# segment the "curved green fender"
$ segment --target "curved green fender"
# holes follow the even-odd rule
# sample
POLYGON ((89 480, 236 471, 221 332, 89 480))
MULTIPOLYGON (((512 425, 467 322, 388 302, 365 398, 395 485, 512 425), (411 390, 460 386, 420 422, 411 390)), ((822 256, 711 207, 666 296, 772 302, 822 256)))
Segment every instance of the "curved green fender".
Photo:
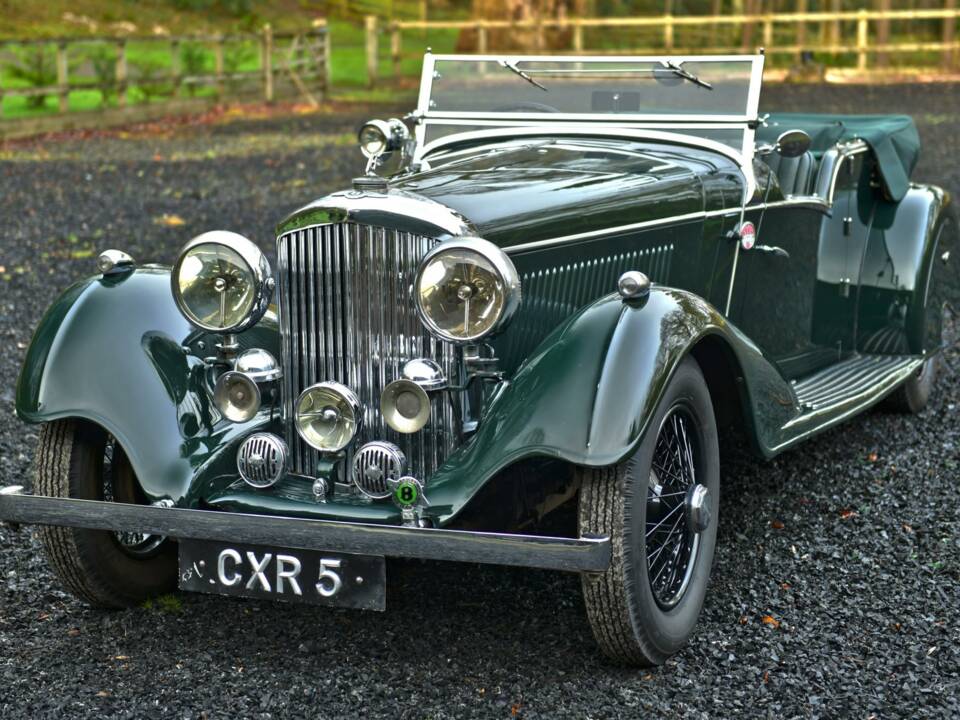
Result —
POLYGON ((680 360, 700 341, 711 335, 722 341, 734 360, 749 430, 763 454, 782 442, 781 430, 798 412, 792 390, 756 346, 701 297, 679 290, 654 286, 645 302, 625 302, 616 294, 606 296, 565 321, 527 359, 486 410, 476 434, 430 479, 428 493, 432 512, 442 524, 457 514, 486 480, 511 463, 533 456, 556 458, 582 465, 601 466, 618 462, 630 454, 640 442, 650 417, 680 360))
MULTIPOLYGON (((177 309, 171 295, 169 268, 145 267, 126 275, 89 278, 72 286, 57 299, 40 322, 26 356, 17 387, 16 412, 27 422, 40 422, 69 417, 89 419, 111 432, 125 449, 149 500, 169 498, 185 505, 195 504, 200 489, 190 485, 200 475, 206 482, 235 473, 231 451, 245 434, 270 420, 266 410, 245 425, 223 421, 209 403, 208 377, 198 353, 202 341, 208 354, 212 354, 212 339, 193 330, 177 309)), ((277 353, 276 320, 269 314, 253 329, 244 334, 243 344, 253 343, 277 353)))

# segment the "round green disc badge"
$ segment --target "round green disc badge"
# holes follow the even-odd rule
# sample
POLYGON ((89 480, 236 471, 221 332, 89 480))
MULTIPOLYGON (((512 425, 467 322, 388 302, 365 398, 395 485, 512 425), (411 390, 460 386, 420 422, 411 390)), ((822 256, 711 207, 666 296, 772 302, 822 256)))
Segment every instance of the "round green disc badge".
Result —
POLYGON ((398 505, 405 507, 416 505, 420 494, 419 483, 415 480, 411 478, 401 478, 394 491, 394 498, 398 505))

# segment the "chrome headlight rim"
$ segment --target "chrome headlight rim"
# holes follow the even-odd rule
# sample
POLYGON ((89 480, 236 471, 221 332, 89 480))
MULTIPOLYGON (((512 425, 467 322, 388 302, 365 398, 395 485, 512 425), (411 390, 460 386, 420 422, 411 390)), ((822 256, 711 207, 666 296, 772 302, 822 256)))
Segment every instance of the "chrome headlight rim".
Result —
POLYGON ((519 309, 521 302, 521 285, 519 275, 514 264, 502 249, 493 243, 480 237, 464 236, 442 242, 433 248, 422 258, 416 273, 413 286, 414 304, 419 318, 429 332, 444 341, 458 345, 469 345, 502 332, 519 309), (430 263, 440 255, 451 250, 465 250, 478 254, 490 263, 499 276, 504 290, 503 306, 499 316, 488 329, 471 335, 457 336, 445 331, 435 323, 423 307, 420 297, 420 286, 423 274, 430 263))
POLYGON ((333 381, 324 381, 308 386, 298 396, 293 406, 293 425, 299 436, 312 448, 322 453, 329 454, 335 454, 341 452, 356 440, 363 428, 364 414, 364 406, 354 392, 343 384, 333 381), (314 443, 301 428, 300 415, 300 406, 305 396, 318 390, 327 390, 340 397, 349 407, 353 416, 354 427, 351 435, 341 445, 334 447, 322 447, 314 443))
POLYGON ((256 244, 242 235, 231 231, 217 230, 203 233, 192 238, 181 249, 171 272, 171 290, 178 309, 191 325, 208 332, 220 334, 232 334, 242 332, 250 328, 260 321, 268 309, 275 284, 269 262, 265 254, 256 244), (226 326, 218 326, 205 323, 196 317, 181 295, 179 287, 179 275, 183 264, 191 250, 206 244, 223 246, 236 253, 245 264, 251 276, 254 289, 254 300, 249 311, 242 321, 226 326))

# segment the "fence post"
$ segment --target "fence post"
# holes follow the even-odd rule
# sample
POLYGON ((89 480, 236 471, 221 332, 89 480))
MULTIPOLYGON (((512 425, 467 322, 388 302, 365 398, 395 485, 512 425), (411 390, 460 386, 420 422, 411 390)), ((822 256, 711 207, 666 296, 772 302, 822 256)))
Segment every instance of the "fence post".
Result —
POLYGON ((672 51, 674 47, 674 30, 673 15, 668 14, 663 17, 664 22, 663 31, 663 42, 664 46, 667 51, 672 51))
MULTIPOLYGON (((795 64, 799 66, 802 61, 802 55, 804 46, 806 42, 806 23, 801 21, 796 24, 795 39, 797 50, 794 57, 795 64)), ((796 11, 799 14, 806 14, 807 10, 807 0, 797 0, 796 11)))
POLYGON ((773 21, 772 16, 768 14, 764 17, 763 24, 763 47, 767 50, 771 50, 773 43, 773 21))
POLYGON ((478 20, 476 29, 477 35, 477 54, 486 54, 488 51, 488 41, 486 24, 484 19, 478 20))
MULTIPOLYGON (((890 20, 886 17, 882 17, 877 20, 876 29, 876 41, 878 45, 885 46, 889 43, 890 33, 890 20)), ((875 61, 876 66, 885 66, 888 64, 889 57, 887 51, 880 51, 876 54, 875 61)), ((878 0, 877 8, 882 14, 892 9, 890 0, 878 0)))
POLYGON ((222 99, 225 93, 224 68, 224 38, 222 34, 218 34, 215 38, 214 53, 216 84, 218 97, 222 99))
POLYGON ((117 43, 117 53, 115 69, 115 76, 117 87, 117 95, 118 107, 122 108, 127 106, 127 71, 126 40, 121 38, 117 43))
POLYGON ((574 26, 573 39, 573 49, 576 54, 582 54, 584 49, 583 40, 583 26, 580 18, 576 18, 574 26))
POLYGON ((393 68, 393 73, 396 79, 400 79, 402 75, 402 68, 401 64, 402 58, 402 36, 400 26, 398 22, 394 22, 391 27, 391 53, 393 68))
POLYGON ((868 28, 867 11, 863 9, 859 9, 857 15, 857 67, 858 71, 864 71, 867 67, 868 28))
POLYGON ((175 38, 171 40, 171 81, 173 88, 173 97, 180 97, 182 93, 182 77, 180 57, 180 41, 175 38))
POLYGON ((366 51, 366 60, 368 80, 368 87, 373 88, 376 83, 378 72, 378 48, 377 25, 377 17, 373 15, 368 15, 365 19, 366 51))
POLYGON ((57 44, 56 53, 56 65, 58 92, 59 112, 64 113, 68 111, 69 91, 67 44, 63 41, 57 44))
POLYGON ((263 26, 262 43, 262 61, 264 88, 264 98, 267 103, 272 103, 274 99, 274 84, 272 54, 273 56, 273 34, 271 24, 267 24, 263 26))
POLYGON ((323 83, 324 97, 326 98, 331 90, 332 79, 331 68, 331 35, 329 26, 326 20, 323 21, 323 61, 324 65, 323 72, 323 83))
MULTIPOLYGON (((955 40, 955 31, 956 17, 951 15, 943 17, 942 38, 942 42, 946 45, 952 45, 955 40)), ((950 69, 954 63, 955 51, 953 47, 945 47, 942 56, 942 62, 945 69, 950 69)), ((956 6, 955 0, 945 0, 944 9, 952 11, 956 6)))

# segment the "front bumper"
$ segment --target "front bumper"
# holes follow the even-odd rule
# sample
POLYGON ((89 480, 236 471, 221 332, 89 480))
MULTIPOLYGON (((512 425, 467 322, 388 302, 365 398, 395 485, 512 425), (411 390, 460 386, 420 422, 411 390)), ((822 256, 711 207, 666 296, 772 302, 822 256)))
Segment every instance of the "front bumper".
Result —
POLYGON ((112 502, 56 498, 26 494, 20 486, 0 487, 0 521, 16 524, 36 524, 161 535, 177 539, 200 539, 325 551, 514 566, 581 572, 602 572, 610 566, 611 542, 605 535, 569 538, 426 528, 426 529, 214 511, 121 504, 112 502))

